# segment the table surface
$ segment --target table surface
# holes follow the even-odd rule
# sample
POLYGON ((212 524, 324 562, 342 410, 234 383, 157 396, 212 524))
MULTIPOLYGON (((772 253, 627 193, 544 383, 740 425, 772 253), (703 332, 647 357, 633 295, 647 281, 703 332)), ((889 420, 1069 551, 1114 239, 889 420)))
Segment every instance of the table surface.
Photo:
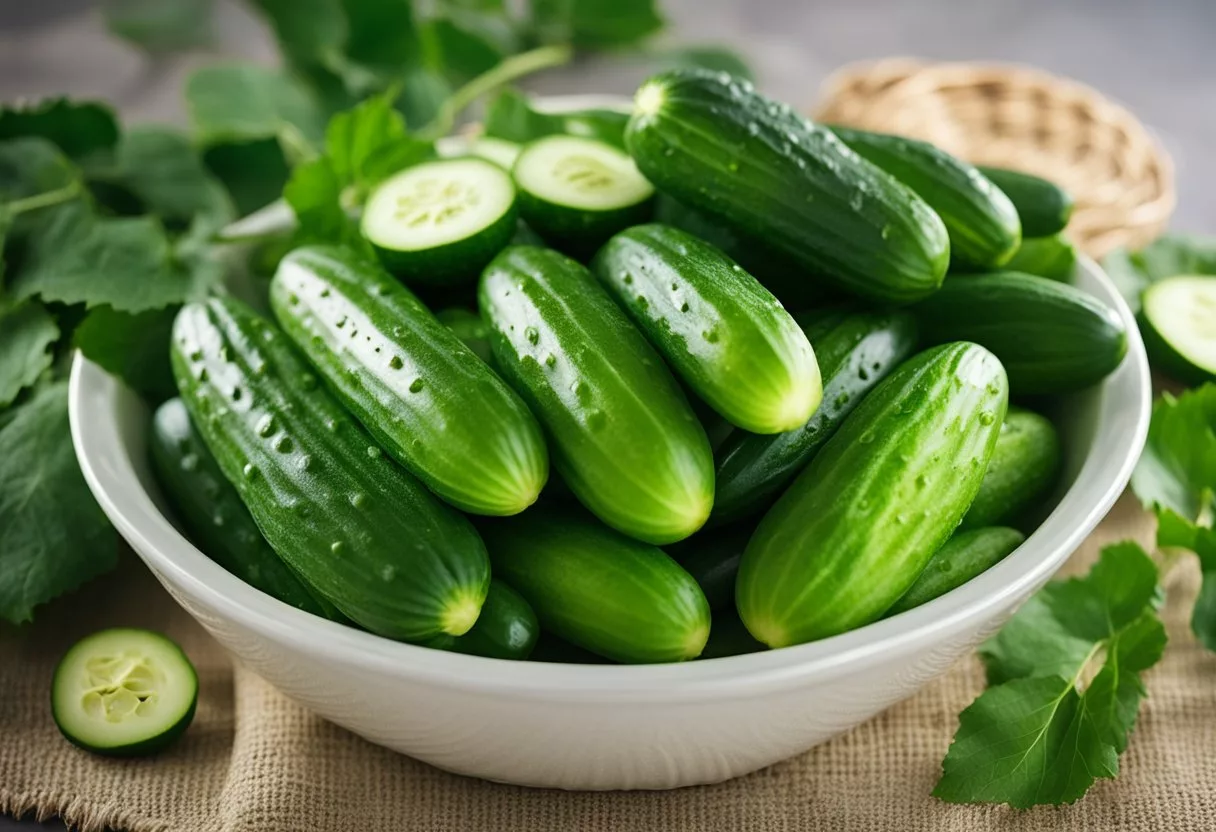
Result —
MULTIPOLYGON (((832 70, 848 62, 898 55, 938 59, 1012 61, 1033 64, 1089 83, 1130 108, 1155 131, 1177 163, 1179 200, 1175 229, 1216 233, 1216 105, 1216 73, 1211 70, 1211 44, 1216 41, 1216 4, 1208 0, 1025 0, 920 0, 916 3, 879 0, 660 0, 681 43, 728 43, 748 58, 764 91, 798 106, 811 107, 821 83, 832 70)), ((216 59, 215 53, 201 53, 154 64, 105 35, 94 3, 81 0, 0 3, 0 100, 58 94, 115 100, 129 121, 184 122, 181 86, 190 69, 216 59)), ((631 92, 646 73, 646 67, 596 58, 537 79, 529 86, 540 92, 631 92)), ((275 58, 264 27, 235 0, 218 0, 217 31, 222 54, 268 63, 275 58)), ((32 830, 39 824, 0 817, 0 832, 32 830)))

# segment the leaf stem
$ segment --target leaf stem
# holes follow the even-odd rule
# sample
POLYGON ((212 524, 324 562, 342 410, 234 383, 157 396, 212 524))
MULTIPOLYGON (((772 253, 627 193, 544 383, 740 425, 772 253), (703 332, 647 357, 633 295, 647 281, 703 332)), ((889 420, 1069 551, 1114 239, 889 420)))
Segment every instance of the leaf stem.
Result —
POLYGON ((52 190, 8 202, 4 206, 7 213, 14 215, 63 203, 77 196, 80 192, 80 180, 74 180, 68 185, 52 190))
POLYGON ((565 64, 572 58, 573 50, 569 45, 562 44, 542 47, 507 58, 493 68, 471 80, 446 99, 431 122, 419 131, 418 137, 425 140, 434 140, 445 136, 451 131, 460 112, 480 97, 507 83, 540 70, 565 64))

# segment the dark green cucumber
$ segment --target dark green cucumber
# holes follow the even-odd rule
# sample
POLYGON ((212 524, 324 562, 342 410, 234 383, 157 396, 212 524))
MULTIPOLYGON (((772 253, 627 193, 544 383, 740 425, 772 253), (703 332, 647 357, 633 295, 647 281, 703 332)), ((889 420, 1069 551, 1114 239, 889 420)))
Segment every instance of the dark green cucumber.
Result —
POLYGON ((1002 425, 995 449, 979 491, 962 523, 964 529, 1006 524, 1018 519, 1023 511, 1048 494, 1056 482, 1062 465, 1062 452, 1058 434, 1053 424, 1042 415, 1020 408, 1010 408, 1002 425))
POLYGON ((711 609, 716 611, 733 606, 736 580, 740 559, 755 528, 750 524, 737 524, 728 528, 706 530, 666 549, 693 577, 704 592, 711 609))
POLYGON ((998 563, 1024 542, 1025 536, 1015 529, 1000 527, 984 527, 956 533, 933 555, 925 569, 907 591, 888 612, 887 617, 919 606, 961 586, 998 563))
POLYGON ((610 660, 586 650, 543 630, 528 660, 535 662, 574 664, 611 664, 610 660))
POLYGON ((819 316, 804 328, 814 347, 823 377, 823 403, 801 428, 769 437, 735 431, 716 451, 716 495, 712 518, 714 523, 728 522, 754 514, 767 507, 819 450, 868 392, 916 350, 917 332, 914 318, 905 312, 854 312, 819 316))
POLYGON ((419 643, 442 633, 462 636, 475 622, 489 585, 489 561, 482 541, 467 519, 431 495, 419 481, 395 464, 325 388, 280 331, 233 298, 187 304, 174 322, 171 358, 177 384, 194 423, 228 479, 234 485, 270 545, 301 578, 354 622, 376 634, 419 643))
POLYGON ((609 525, 640 540, 662 545, 687 537, 705 522, 713 502, 712 454, 704 431, 661 359, 585 267, 555 251, 531 247, 509 247, 486 268, 479 287, 480 309, 490 326, 496 368, 524 398, 546 429, 556 470, 581 502, 609 525))
POLYGON ((822 394, 819 368, 807 337, 775 297, 721 251, 687 233, 668 226, 653 224, 632 227, 614 236, 597 252, 591 270, 681 379, 704 401, 734 425, 756 434, 779 434, 803 425, 819 405, 822 394))
POLYGON ((462 510, 477 514, 504 515, 519 513, 536 500, 548 476, 548 454, 540 427, 517 395, 398 281, 345 248, 309 247, 295 250, 283 259, 270 286, 271 307, 283 330, 301 349, 342 404, 357 417, 385 450, 443 499, 462 510))
POLYGON ((333 605, 310 590, 279 557, 266 541, 235 489, 225 478, 218 465, 191 422, 184 403, 178 397, 162 403, 153 416, 150 440, 150 457, 158 482, 187 533, 206 555, 247 583, 285 603, 316 615, 337 620, 343 618, 333 605))
POLYGON ((940 286, 950 258, 947 230, 935 212, 909 189, 847 148, 835 135, 783 105, 757 94, 750 84, 722 73, 682 70, 662 74, 645 82, 636 95, 634 112, 626 132, 626 143, 639 168, 656 186, 682 202, 764 240, 809 272, 850 292, 881 302, 910 302, 929 295, 940 286))
POLYGON ((735 601, 752 636, 773 647, 802 643, 854 629, 881 617, 907 590, 954 531, 977 492, 997 439, 1007 406, 1008 386, 1000 361, 981 346, 957 342, 927 350, 902 365, 869 394, 761 521, 741 561, 735 601))
POLYGON ((449 307, 435 313, 436 318, 453 332, 459 340, 483 361, 488 364, 492 364, 492 352, 489 340, 489 328, 478 314, 462 307, 449 307))
POLYGON ((710 636, 699 658, 704 659, 722 658, 763 651, 767 649, 766 645, 756 640, 749 632, 736 611, 732 608, 714 612, 710 636))
POLYGON ((1008 271, 951 279, 937 294, 913 307, 924 336, 931 344, 965 340, 981 344, 999 357, 1006 369, 1014 395, 1068 393, 1097 383, 1118 367, 1128 349, 1125 326, 1115 311, 1078 288, 1045 278, 1008 271))
POLYGON ((1067 281, 1073 276, 1076 260, 1076 250, 1074 245, 1059 234, 1052 236, 1024 239, 1014 256, 1005 266, 1005 270, 1030 274, 1056 280, 1067 281))
POLYGON ((710 630, 710 612, 706 599, 693 578, 662 550, 617 533, 587 517, 535 510, 519 517, 486 524, 485 533, 495 574, 517 589, 535 611, 543 629, 603 657, 626 663, 672 662, 695 658, 701 653, 710 630))
POLYGON ((1050 181, 1027 173, 989 166, 979 166, 979 171, 1008 196, 1015 207, 1020 218, 1023 236, 1029 238, 1044 237, 1059 233, 1067 226, 1074 207, 1074 201, 1070 194, 1050 181))
POLYGON ((1021 239, 1021 226, 1018 213, 1010 199, 974 167, 927 142, 900 136, 832 126, 832 131, 851 149, 913 190, 941 217, 949 234, 951 255, 954 261, 975 267, 989 269, 1001 266, 1013 255, 1021 239))
POLYGON ((469 631, 461 636, 441 635, 427 644, 433 648, 492 658, 523 660, 530 656, 539 635, 539 626, 535 613, 521 595, 499 580, 493 580, 477 621, 469 631))

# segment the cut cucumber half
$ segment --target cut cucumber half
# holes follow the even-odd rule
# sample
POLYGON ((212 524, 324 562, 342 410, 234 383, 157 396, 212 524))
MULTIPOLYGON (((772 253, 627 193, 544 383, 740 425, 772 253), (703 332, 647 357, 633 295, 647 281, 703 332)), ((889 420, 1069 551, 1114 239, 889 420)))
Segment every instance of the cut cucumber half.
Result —
POLYGON ((622 229, 648 220, 652 212, 653 187, 626 153, 601 141, 580 137, 557 135, 539 139, 524 146, 511 171, 520 194, 520 210, 528 224, 551 244, 577 254, 588 252, 622 229))
POLYGON ((512 169, 522 149, 520 144, 502 139, 491 137, 482 137, 475 140, 472 144, 469 151, 472 155, 491 161, 508 171, 512 169))
POLYGON ((367 201, 362 218, 362 233, 375 249, 386 267, 409 282, 447 285, 475 278, 493 256, 509 242, 516 228, 516 193, 509 174, 500 166, 484 159, 470 157, 425 162, 403 170, 377 187, 367 201))
POLYGON ((1195 383, 1216 379, 1216 276, 1183 275, 1164 279, 1150 286, 1143 294, 1141 315, 1146 343, 1153 363, 1165 372, 1181 381, 1195 383))
POLYGON ((153 753, 167 746, 184 732, 194 716, 199 686, 195 669, 177 644, 161 634, 141 629, 116 628, 100 631, 82 639, 69 649, 57 667, 52 682, 52 714, 58 728, 69 741, 91 752, 115 756, 130 756, 153 753))

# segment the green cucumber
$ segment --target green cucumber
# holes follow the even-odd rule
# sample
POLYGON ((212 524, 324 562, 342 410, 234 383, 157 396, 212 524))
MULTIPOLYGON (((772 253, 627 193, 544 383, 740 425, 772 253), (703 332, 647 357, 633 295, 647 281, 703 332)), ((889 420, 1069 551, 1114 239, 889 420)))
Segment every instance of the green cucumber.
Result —
POLYGON ((516 193, 510 175, 498 165, 484 159, 470 157, 423 162, 403 170, 378 185, 370 195, 363 210, 361 230, 387 268, 405 280, 422 284, 450 285, 474 279, 484 265, 509 242, 516 230, 516 193))
POLYGON ((802 427, 769 437, 735 431, 716 451, 716 493, 712 519, 714 523, 725 523, 752 515, 766 508, 806 465, 868 392, 916 350, 917 332, 914 318, 905 312, 852 312, 845 314, 821 315, 804 328, 814 347, 823 376, 823 403, 802 427))
POLYGON ((458 339, 485 363, 492 364, 492 352, 489 340, 489 328, 478 314, 462 307, 450 307, 435 313, 435 317, 455 334, 458 339))
POLYGON ((940 216, 948 232, 952 259, 968 266, 989 269, 1001 266, 1012 257, 1021 239, 1021 226, 1018 213, 1011 200, 974 167, 927 142, 895 135, 871 132, 833 125, 831 129, 848 147, 913 190, 940 216))
POLYGON ((713 501, 712 453, 704 431, 661 359, 585 267, 555 251, 531 247, 509 247, 486 268, 479 287, 480 310, 490 327, 496 368, 522 396, 547 430, 555 468, 580 501, 607 524, 637 539, 661 545, 689 536, 706 521, 713 501))
POLYGON ((527 659, 535 646, 539 633, 539 626, 535 613, 521 595, 499 580, 492 580, 478 619, 471 629, 461 636, 442 635, 427 643, 428 647, 484 657, 515 660, 527 659))
POLYGON ((610 660, 574 645, 542 630, 534 648, 528 658, 532 662, 575 664, 610 664, 610 660))
POLYGON ((750 84, 722 73, 680 69, 653 77, 639 89, 626 135, 627 146, 644 175, 676 199, 765 241, 818 279, 832 281, 843 290, 882 302, 909 302, 928 296, 941 285, 950 257, 947 230, 935 212, 912 191, 847 148, 835 135, 783 105, 757 94, 750 84))
POLYGON ((1044 237, 1024 239, 1014 256, 1005 266, 1005 270, 1025 273, 1067 282, 1072 276, 1075 268, 1077 253, 1074 245, 1060 234, 1044 237))
POLYGON ((979 166, 980 172, 1007 195, 1017 210, 1021 223, 1023 236, 1029 238, 1044 237, 1059 233, 1067 226, 1074 207, 1074 201, 1070 194, 1050 181, 1034 175, 997 167, 979 166))
POLYGON ((224 477, 216 461, 195 429, 182 399, 174 398, 163 403, 154 413, 150 441, 150 456, 157 481, 188 534, 207 556, 248 584, 285 603, 316 615, 336 620, 343 619, 335 607, 309 589, 279 557, 266 541, 234 488, 224 477))
POLYGON ((908 590, 886 613, 887 617, 915 608, 959 587, 990 568, 1010 554, 1024 542, 1025 536, 1015 529, 1000 527, 985 527, 959 532, 951 537, 932 557, 924 570, 908 590))
POLYGON ((1010 271, 951 279, 937 294, 913 307, 924 337, 932 344, 966 340, 980 344, 999 356, 1006 369, 1014 395, 1069 393, 1097 383, 1118 367, 1127 351, 1127 332, 1117 313, 1087 293, 1066 283, 1010 271))
POLYGON ((544 629, 591 652, 616 661, 631 663, 675 662, 699 656, 710 631, 710 611, 703 593, 691 576, 661 549, 626 537, 587 518, 536 510, 512 519, 486 524, 484 530, 495 574, 513 586, 530 603, 544 629))
POLYGON ((548 455, 541 429, 518 396, 402 284, 349 250, 332 247, 308 247, 295 250, 283 260, 270 286, 271 306, 281 327, 313 364, 339 401, 358 418, 384 449, 442 499, 469 513, 508 516, 522 511, 536 500, 548 476, 548 455))
POLYGON ((1197 385, 1216 378, 1216 288, 1216 277, 1200 275, 1181 275, 1163 279, 1151 285, 1143 292, 1140 320, 1150 358, 1155 366, 1180 381, 1197 385))
POLYGON ((1020 408, 1010 408, 1002 425, 995 449, 977 495, 961 524, 965 529, 1006 524, 1018 519, 1026 509, 1047 495, 1055 484, 1062 466, 1061 444, 1055 426, 1042 415, 1020 408))
POLYGON ((511 172, 520 195, 520 212, 526 222, 551 244, 574 253, 590 253, 617 231, 651 218, 654 188, 639 172, 632 159, 621 150, 593 139, 569 136, 549 136, 530 143, 523 148, 511 172))
POLYGON ((177 315, 172 335, 171 359, 177 384, 193 421, 229 481, 234 485, 270 545, 303 580, 353 621, 371 632, 400 640, 421 642, 440 634, 463 635, 475 622, 489 585, 489 561, 482 541, 468 520, 430 494, 423 485, 395 464, 325 388, 280 331, 233 298, 187 304, 177 315))
POLYGON ((72 646, 57 665, 52 679, 51 704, 53 720, 66 739, 87 751, 110 756, 134 756, 155 753, 175 741, 189 726, 195 713, 198 691, 196 670, 178 645, 163 635, 143 629, 117 628, 92 633, 72 646))
POLYGON ((706 530, 666 549, 696 581, 704 593, 711 609, 716 611, 733 606, 736 579, 741 558, 755 527, 750 524, 738 524, 729 528, 706 530))
POLYGON ((705 402, 735 426, 759 435, 780 433, 803 425, 819 405, 822 394, 819 366, 806 336, 776 298, 722 252, 691 235, 669 226, 653 224, 632 227, 612 237, 593 259, 591 270, 684 382, 705 402))
POLYGON ((767 650, 767 646, 755 639, 748 631, 735 609, 725 609, 714 613, 709 639, 699 659, 722 658, 767 650))
POLYGON ((981 346, 958 342, 928 350, 907 361, 870 393, 761 521, 742 558, 736 592, 737 607, 751 634, 772 648, 801 643, 848 631, 877 619, 904 594, 956 528, 976 494, 994 448, 1007 405, 1008 385, 1000 361, 981 346))

